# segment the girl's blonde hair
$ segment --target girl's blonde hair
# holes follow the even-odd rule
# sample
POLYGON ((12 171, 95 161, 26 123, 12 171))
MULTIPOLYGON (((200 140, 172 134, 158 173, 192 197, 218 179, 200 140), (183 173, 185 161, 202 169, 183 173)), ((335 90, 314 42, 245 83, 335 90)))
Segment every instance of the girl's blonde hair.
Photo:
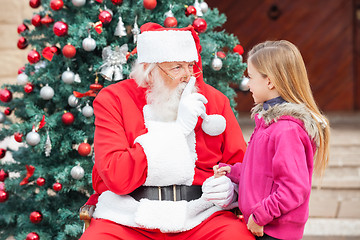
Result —
POLYGON ((248 54, 248 59, 262 76, 269 78, 282 98, 288 102, 294 103, 303 104, 311 111, 313 117, 316 121, 320 139, 318 147, 314 158, 315 160, 314 168, 316 173, 322 176, 329 160, 329 147, 330 129, 328 119, 323 115, 321 113, 313 97, 305 65, 300 52, 296 46, 288 41, 284 40, 278 41, 267 41, 254 46, 248 54))

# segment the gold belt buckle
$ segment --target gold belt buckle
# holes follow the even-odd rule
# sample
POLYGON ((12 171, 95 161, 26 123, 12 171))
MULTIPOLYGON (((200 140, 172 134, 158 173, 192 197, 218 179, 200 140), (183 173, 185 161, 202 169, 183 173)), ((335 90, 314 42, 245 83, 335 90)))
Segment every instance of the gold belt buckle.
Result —
POLYGON ((163 200, 162 199, 161 194, 161 188, 159 185, 158 187, 159 201, 163 200))
POLYGON ((176 196, 176 185, 173 185, 173 201, 177 201, 176 196))
MULTIPOLYGON (((177 201, 176 192, 176 185, 173 185, 173 201, 177 201)), ((162 194, 161 189, 161 188, 162 187, 158 186, 158 193, 159 201, 162 201, 161 192, 162 194)))

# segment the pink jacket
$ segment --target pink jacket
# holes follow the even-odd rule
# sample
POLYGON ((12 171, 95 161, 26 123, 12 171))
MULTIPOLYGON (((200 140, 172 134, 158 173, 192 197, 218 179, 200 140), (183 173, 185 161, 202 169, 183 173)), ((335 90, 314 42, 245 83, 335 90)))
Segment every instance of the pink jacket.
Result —
POLYGON ((234 182, 239 184, 239 208, 243 214, 246 222, 252 213, 255 221, 259 225, 264 226, 264 232, 273 237, 281 239, 302 239, 304 228, 309 212, 309 205, 313 168, 313 159, 316 149, 316 144, 318 137, 316 122, 312 117, 310 112, 302 105, 290 103, 285 103, 280 105, 276 105, 265 112, 260 104, 253 109, 256 126, 252 135, 242 163, 238 163, 232 166, 231 171, 227 176, 234 182))

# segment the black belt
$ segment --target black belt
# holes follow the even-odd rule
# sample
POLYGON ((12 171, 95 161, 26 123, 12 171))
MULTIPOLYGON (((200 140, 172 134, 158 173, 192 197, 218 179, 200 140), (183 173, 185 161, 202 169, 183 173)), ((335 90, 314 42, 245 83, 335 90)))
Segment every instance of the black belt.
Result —
POLYGON ((202 192, 201 186, 197 185, 190 186, 180 185, 172 185, 170 186, 142 186, 138 188, 131 193, 129 195, 138 201, 143 198, 151 200, 170 201, 179 201, 184 200, 189 201, 201 198, 202 192))

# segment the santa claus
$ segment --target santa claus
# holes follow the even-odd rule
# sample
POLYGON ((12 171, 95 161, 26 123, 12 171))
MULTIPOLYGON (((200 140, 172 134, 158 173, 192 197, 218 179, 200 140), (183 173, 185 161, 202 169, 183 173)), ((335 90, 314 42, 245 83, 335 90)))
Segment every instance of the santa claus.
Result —
POLYGON ((212 167, 220 163, 232 164, 242 161, 246 147, 241 130, 229 104, 229 100, 221 92, 203 82, 200 54, 201 49, 199 37, 192 27, 177 29, 168 29, 154 23, 148 23, 142 26, 137 45, 138 58, 128 79, 104 88, 97 96, 93 104, 96 124, 94 140, 95 164, 93 170, 93 187, 98 197, 95 211, 90 224, 81 239, 222 239, 254 239, 244 223, 231 212, 221 208, 229 205, 237 199, 232 182, 225 176, 214 179, 212 167), (214 115, 222 116, 216 121, 206 117, 214 115), (205 121, 209 122, 205 131, 205 121))

